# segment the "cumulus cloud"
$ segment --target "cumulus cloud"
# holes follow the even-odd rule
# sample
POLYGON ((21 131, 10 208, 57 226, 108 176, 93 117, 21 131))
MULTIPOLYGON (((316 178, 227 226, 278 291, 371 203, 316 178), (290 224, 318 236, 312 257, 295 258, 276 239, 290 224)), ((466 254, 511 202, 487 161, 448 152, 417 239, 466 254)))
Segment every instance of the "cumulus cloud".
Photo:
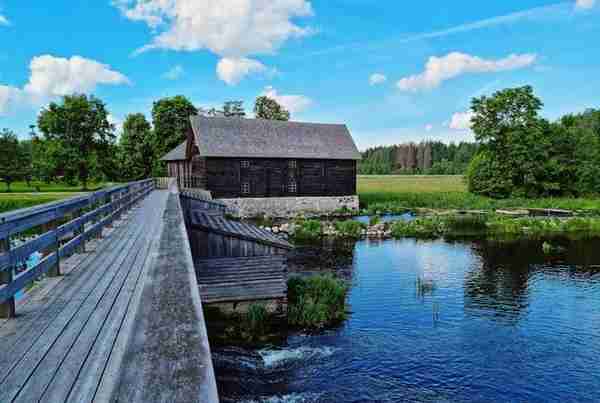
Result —
POLYGON ((113 125, 114 125, 116 133, 121 133, 123 129, 123 121, 119 118, 111 114, 110 113, 107 117, 108 122, 113 125))
POLYGON ((382 84, 387 81, 387 77, 383 74, 379 73, 373 73, 369 78, 369 84, 372 86, 382 84))
POLYGON ((468 111, 466 112, 460 112, 454 113, 449 124, 449 128, 456 130, 469 130, 472 124, 471 121, 475 113, 468 111))
POLYGON ((227 57, 220 60, 217 65, 216 71, 219 78, 229 85, 235 85, 245 77, 252 74, 263 73, 268 71, 267 67, 260 62, 259 61, 243 57, 239 58, 229 58, 227 57))
POLYGON ((496 60, 488 60, 467 54, 454 52, 442 57, 430 57, 425 67, 425 71, 419 74, 403 78, 397 82, 397 87, 403 91, 410 91, 414 92, 426 89, 432 89, 440 86, 442 82, 469 73, 477 73, 496 72, 520 69, 532 65, 536 60, 537 56, 534 54, 512 54, 505 58, 496 60))
POLYGON ((32 58, 30 65, 30 75, 28 83, 22 88, 0 86, 0 111, 5 113, 11 105, 26 103, 38 104, 54 97, 78 93, 93 92, 99 84, 112 85, 128 84, 129 80, 122 74, 113 70, 108 66, 93 60, 84 58, 80 56, 74 56, 69 59, 45 55, 32 58))
POLYGON ((304 0, 206 0, 202 1, 192 0, 114 0, 112 4, 119 8, 122 14, 130 20, 145 22, 154 32, 154 36, 150 43, 137 50, 137 54, 154 49, 166 49, 180 51, 189 51, 208 50, 221 57, 231 60, 243 60, 249 56, 275 53, 285 41, 311 34, 312 29, 295 24, 295 19, 314 15, 310 1, 304 0))
POLYGON ((10 23, 8 19, 4 16, 0 14, 0 26, 5 25, 3 26, 7 26, 11 24, 10 23))
POLYGON ((578 9, 585 10, 590 9, 594 7, 596 3, 596 0, 576 0, 575 6, 577 10, 578 9))
POLYGON ((269 86, 260 94, 275 100, 287 110, 291 113, 298 113, 303 111, 307 109, 313 102, 310 98, 303 95, 289 95, 279 94, 275 88, 269 86))
POLYGON ((172 68, 163 74, 162 77, 169 80, 176 80, 180 78, 185 72, 184 68, 180 65, 177 65, 172 68))

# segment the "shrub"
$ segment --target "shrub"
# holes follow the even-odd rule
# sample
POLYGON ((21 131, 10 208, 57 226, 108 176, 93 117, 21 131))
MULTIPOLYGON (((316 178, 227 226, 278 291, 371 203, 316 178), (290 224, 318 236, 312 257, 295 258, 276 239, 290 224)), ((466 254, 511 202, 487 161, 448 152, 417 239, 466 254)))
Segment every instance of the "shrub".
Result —
POLYGON ((369 218, 369 225, 371 226, 378 225, 381 221, 381 217, 378 215, 374 215, 369 218))
POLYGON ((391 230, 392 232, 392 236, 396 238, 408 237, 425 238, 430 238, 440 236, 444 233, 443 223, 441 219, 437 217, 422 217, 411 221, 398 221, 392 224, 391 230))
POLYGON ((335 227, 338 233, 338 236, 344 238, 354 238, 356 239, 361 237, 364 226, 363 224, 357 221, 353 220, 349 220, 345 221, 339 221, 335 223, 335 227))
POLYGON ((346 318, 346 294, 348 289, 343 280, 336 279, 330 275, 320 275, 307 278, 293 277, 288 280, 288 322, 290 326, 306 329, 317 330, 340 322, 346 318))
POLYGON ((294 240, 299 241, 312 241, 317 240, 321 238, 323 233, 321 222, 317 220, 304 220, 302 219, 295 222, 295 228, 293 236, 294 240))
POLYGON ((240 329, 241 337, 246 340, 250 341, 259 339, 267 333, 269 321, 269 315, 264 305, 260 304, 251 304, 247 313, 242 315, 240 329))

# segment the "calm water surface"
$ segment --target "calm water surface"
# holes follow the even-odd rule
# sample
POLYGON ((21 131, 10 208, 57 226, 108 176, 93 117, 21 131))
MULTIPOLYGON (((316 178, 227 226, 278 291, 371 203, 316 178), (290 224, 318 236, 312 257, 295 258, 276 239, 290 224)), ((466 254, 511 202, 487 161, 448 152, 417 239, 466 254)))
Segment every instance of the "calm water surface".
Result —
POLYGON ((336 268, 350 278, 352 285, 348 300, 352 314, 343 326, 319 335, 290 334, 284 345, 254 350, 226 347, 212 349, 222 401, 272 402, 600 402, 600 241, 565 242, 566 251, 556 256, 544 256, 540 241, 514 243, 425 241, 405 240, 376 242, 361 241, 346 251, 345 268, 336 268), (416 285, 417 278, 429 286, 423 289, 416 285))

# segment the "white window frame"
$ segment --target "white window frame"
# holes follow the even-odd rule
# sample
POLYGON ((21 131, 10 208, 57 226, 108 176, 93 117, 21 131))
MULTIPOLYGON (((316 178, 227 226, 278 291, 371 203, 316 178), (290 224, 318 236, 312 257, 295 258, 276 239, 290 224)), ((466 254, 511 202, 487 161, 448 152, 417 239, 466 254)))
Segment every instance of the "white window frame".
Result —
POLYGON ((250 194, 250 183, 248 182, 242 182, 241 187, 241 193, 244 194, 250 194))
POLYGON ((297 160, 289 160, 289 164, 288 165, 290 169, 297 169, 297 160))
POLYGON ((242 160, 240 163, 240 167, 243 169, 247 169, 250 168, 250 161, 248 160, 242 160))
POLYGON ((290 180, 288 184, 288 192, 291 193, 297 193, 297 182, 294 180, 290 180))

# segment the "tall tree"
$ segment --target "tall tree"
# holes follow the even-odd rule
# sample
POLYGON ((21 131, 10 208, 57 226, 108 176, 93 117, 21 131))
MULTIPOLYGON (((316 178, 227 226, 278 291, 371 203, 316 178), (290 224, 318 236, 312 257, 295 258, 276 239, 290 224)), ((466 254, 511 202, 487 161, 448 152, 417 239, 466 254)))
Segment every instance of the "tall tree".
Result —
POLYGON ((153 143, 155 155, 154 163, 155 169, 160 171, 164 170, 163 164, 160 164, 159 159, 184 141, 190 128, 190 117, 198 113, 197 108, 185 97, 180 95, 161 99, 153 103, 152 116, 152 121, 154 129, 154 139, 153 143))
POLYGON ((15 133, 4 128, 0 133, 0 179, 5 183, 9 192, 11 184, 20 178, 21 168, 21 164, 22 162, 20 157, 19 142, 15 133))
POLYGON ((141 179, 150 177, 152 173, 154 156, 153 142, 153 135, 151 126, 142 113, 136 113, 127 116, 123 125, 123 131, 120 138, 119 147, 121 166, 123 173, 128 180, 141 179))
POLYGON ((242 118, 246 116, 243 106, 243 101, 225 101, 223 108, 223 113, 225 117, 235 117, 242 118))
POLYGON ((518 88, 510 88, 497 92, 490 97, 484 96, 472 100, 472 109, 474 113, 472 120, 472 129, 476 138, 483 146, 480 154, 469 171, 470 188, 480 193, 503 197, 511 195, 520 196, 538 196, 554 189, 558 186, 548 175, 548 170, 545 164, 551 160, 551 144, 550 125, 537 115, 543 105, 542 101, 534 95, 532 87, 526 86, 518 88))
POLYGON ((94 96, 80 95, 67 95, 62 98, 60 102, 52 102, 48 107, 43 109, 38 117, 38 127, 47 140, 53 141, 60 150, 57 156, 57 162, 65 169, 73 168, 77 178, 86 190, 91 174, 98 166, 98 155, 106 150, 109 145, 115 141, 114 127, 108 120, 108 112, 103 102, 94 96))
POLYGON ((288 121, 290 118, 290 113, 282 106, 275 100, 266 96, 259 96, 255 102, 254 111, 256 118, 271 120, 275 120, 288 121))

